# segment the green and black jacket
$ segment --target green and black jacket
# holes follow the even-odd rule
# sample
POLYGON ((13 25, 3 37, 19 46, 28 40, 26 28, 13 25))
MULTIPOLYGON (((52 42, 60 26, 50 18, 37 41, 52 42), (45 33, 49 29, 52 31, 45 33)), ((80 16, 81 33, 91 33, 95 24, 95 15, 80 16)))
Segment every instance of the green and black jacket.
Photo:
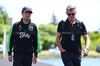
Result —
POLYGON ((39 52, 40 48, 40 43, 39 34, 37 28, 35 24, 31 22, 31 19, 30 22, 26 24, 27 23, 23 23, 22 18, 20 22, 18 22, 14 23, 11 28, 9 32, 8 41, 7 47, 8 53, 8 55, 12 55, 12 50, 13 48, 13 52, 16 53, 33 53, 34 52, 35 53, 34 56, 37 57, 37 53, 39 52))

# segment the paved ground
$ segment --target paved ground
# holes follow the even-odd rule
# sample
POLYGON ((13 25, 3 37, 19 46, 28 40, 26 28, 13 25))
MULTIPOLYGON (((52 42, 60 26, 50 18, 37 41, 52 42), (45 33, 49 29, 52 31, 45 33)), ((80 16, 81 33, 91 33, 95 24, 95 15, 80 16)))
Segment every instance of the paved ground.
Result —
MULTIPOLYGON (((5 56, 5 59, 0 59, 0 66, 14 66, 12 65, 12 62, 10 62, 8 61, 8 57, 7 57, 7 49, 6 49, 6 56, 5 56)), ((54 66, 54 65, 47 64, 42 62, 37 62, 37 64, 33 64, 32 66, 54 66)), ((7 41, 6 41, 6 47, 7 47, 7 41)), ((7 37, 8 38, 8 37, 7 37)), ((7 40, 8 40, 8 39, 7 40)))
MULTIPOLYGON (((12 65, 12 62, 10 62, 8 61, 8 57, 7 57, 7 49, 6 49, 6 56, 5 56, 5 59, 0 59, 0 66, 14 66, 12 65)), ((42 62, 37 62, 37 64, 33 64, 32 66, 55 66, 50 64, 47 64, 42 62)), ((6 41, 6 47, 7 47, 7 41, 6 41)), ((7 37, 8 38, 8 37, 7 37)), ((8 40, 8 39, 7 40, 8 40)))
MULTIPOLYGON (((0 59, 0 66, 12 66, 12 62, 9 62, 8 59, 0 59)), ((37 64, 33 64, 32 66, 55 66, 53 65, 52 65, 40 62, 37 62, 37 64)))

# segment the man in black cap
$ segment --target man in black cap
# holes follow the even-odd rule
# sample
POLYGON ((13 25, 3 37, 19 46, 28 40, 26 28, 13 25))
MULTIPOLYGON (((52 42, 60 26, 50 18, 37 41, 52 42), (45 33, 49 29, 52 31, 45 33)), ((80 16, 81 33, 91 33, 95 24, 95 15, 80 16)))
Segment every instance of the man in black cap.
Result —
POLYGON ((40 39, 37 37, 39 36, 38 33, 36 25, 33 23, 32 23, 30 18, 32 13, 32 9, 28 7, 24 7, 22 10, 22 17, 21 21, 14 23, 11 28, 9 33, 8 40, 7 48, 9 57, 8 58, 11 63, 12 59, 12 48, 14 53, 13 60, 13 66, 31 66, 32 64, 32 57, 33 59, 33 63, 35 64, 37 61, 37 56, 40 49, 40 45, 39 40, 36 39, 40 39), (33 56, 33 51, 34 53, 34 59, 33 56))
POLYGON ((66 13, 68 17, 66 20, 67 21, 60 21, 58 25, 57 34, 56 41, 57 45, 59 48, 61 52, 61 54, 62 60, 65 66, 81 66, 81 50, 82 52, 81 47, 81 35, 83 36, 85 41, 85 45, 86 45, 84 50, 83 51, 84 57, 86 57, 88 55, 90 43, 90 39, 89 39, 87 31, 85 26, 83 22, 81 22, 75 18, 76 12, 76 7, 72 5, 69 5, 66 9, 66 13), (60 40, 61 38, 61 42, 60 40))

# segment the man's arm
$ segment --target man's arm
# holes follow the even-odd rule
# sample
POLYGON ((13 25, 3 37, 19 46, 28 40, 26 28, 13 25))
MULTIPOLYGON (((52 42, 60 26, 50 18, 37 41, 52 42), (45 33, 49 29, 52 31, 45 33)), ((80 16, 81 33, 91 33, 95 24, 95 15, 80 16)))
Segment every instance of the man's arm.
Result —
POLYGON ((87 34, 85 35, 83 35, 84 41, 85 39, 85 44, 86 46, 84 50, 83 49, 84 56, 85 58, 88 54, 89 49, 90 45, 90 40, 87 34))
POLYGON ((65 51, 62 47, 60 40, 61 36, 61 33, 57 32, 56 41, 56 43, 61 52, 64 52, 65 51))
POLYGON ((89 35, 83 35, 85 41, 86 47, 87 48, 91 47, 90 46, 90 40, 88 36, 89 35))
POLYGON ((14 35, 13 28, 13 24, 9 32, 8 39, 7 47, 8 55, 9 56, 8 59, 11 63, 12 59, 12 49, 14 42, 14 35))
POLYGON ((35 34, 33 48, 34 46, 34 54, 33 63, 36 64, 37 62, 38 53, 40 50, 40 41, 39 34, 37 28, 38 27, 35 27, 35 31, 36 33, 35 34))

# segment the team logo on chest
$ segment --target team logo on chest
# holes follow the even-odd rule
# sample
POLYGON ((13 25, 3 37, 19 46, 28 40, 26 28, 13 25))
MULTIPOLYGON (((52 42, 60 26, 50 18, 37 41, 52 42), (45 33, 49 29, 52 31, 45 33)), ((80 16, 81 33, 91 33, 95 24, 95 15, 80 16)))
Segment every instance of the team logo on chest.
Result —
POLYGON ((21 31, 23 27, 20 25, 19 25, 18 29, 21 31))
POLYGON ((19 38, 24 38, 22 37, 30 38, 30 35, 28 33, 20 32, 20 34, 19 38))

